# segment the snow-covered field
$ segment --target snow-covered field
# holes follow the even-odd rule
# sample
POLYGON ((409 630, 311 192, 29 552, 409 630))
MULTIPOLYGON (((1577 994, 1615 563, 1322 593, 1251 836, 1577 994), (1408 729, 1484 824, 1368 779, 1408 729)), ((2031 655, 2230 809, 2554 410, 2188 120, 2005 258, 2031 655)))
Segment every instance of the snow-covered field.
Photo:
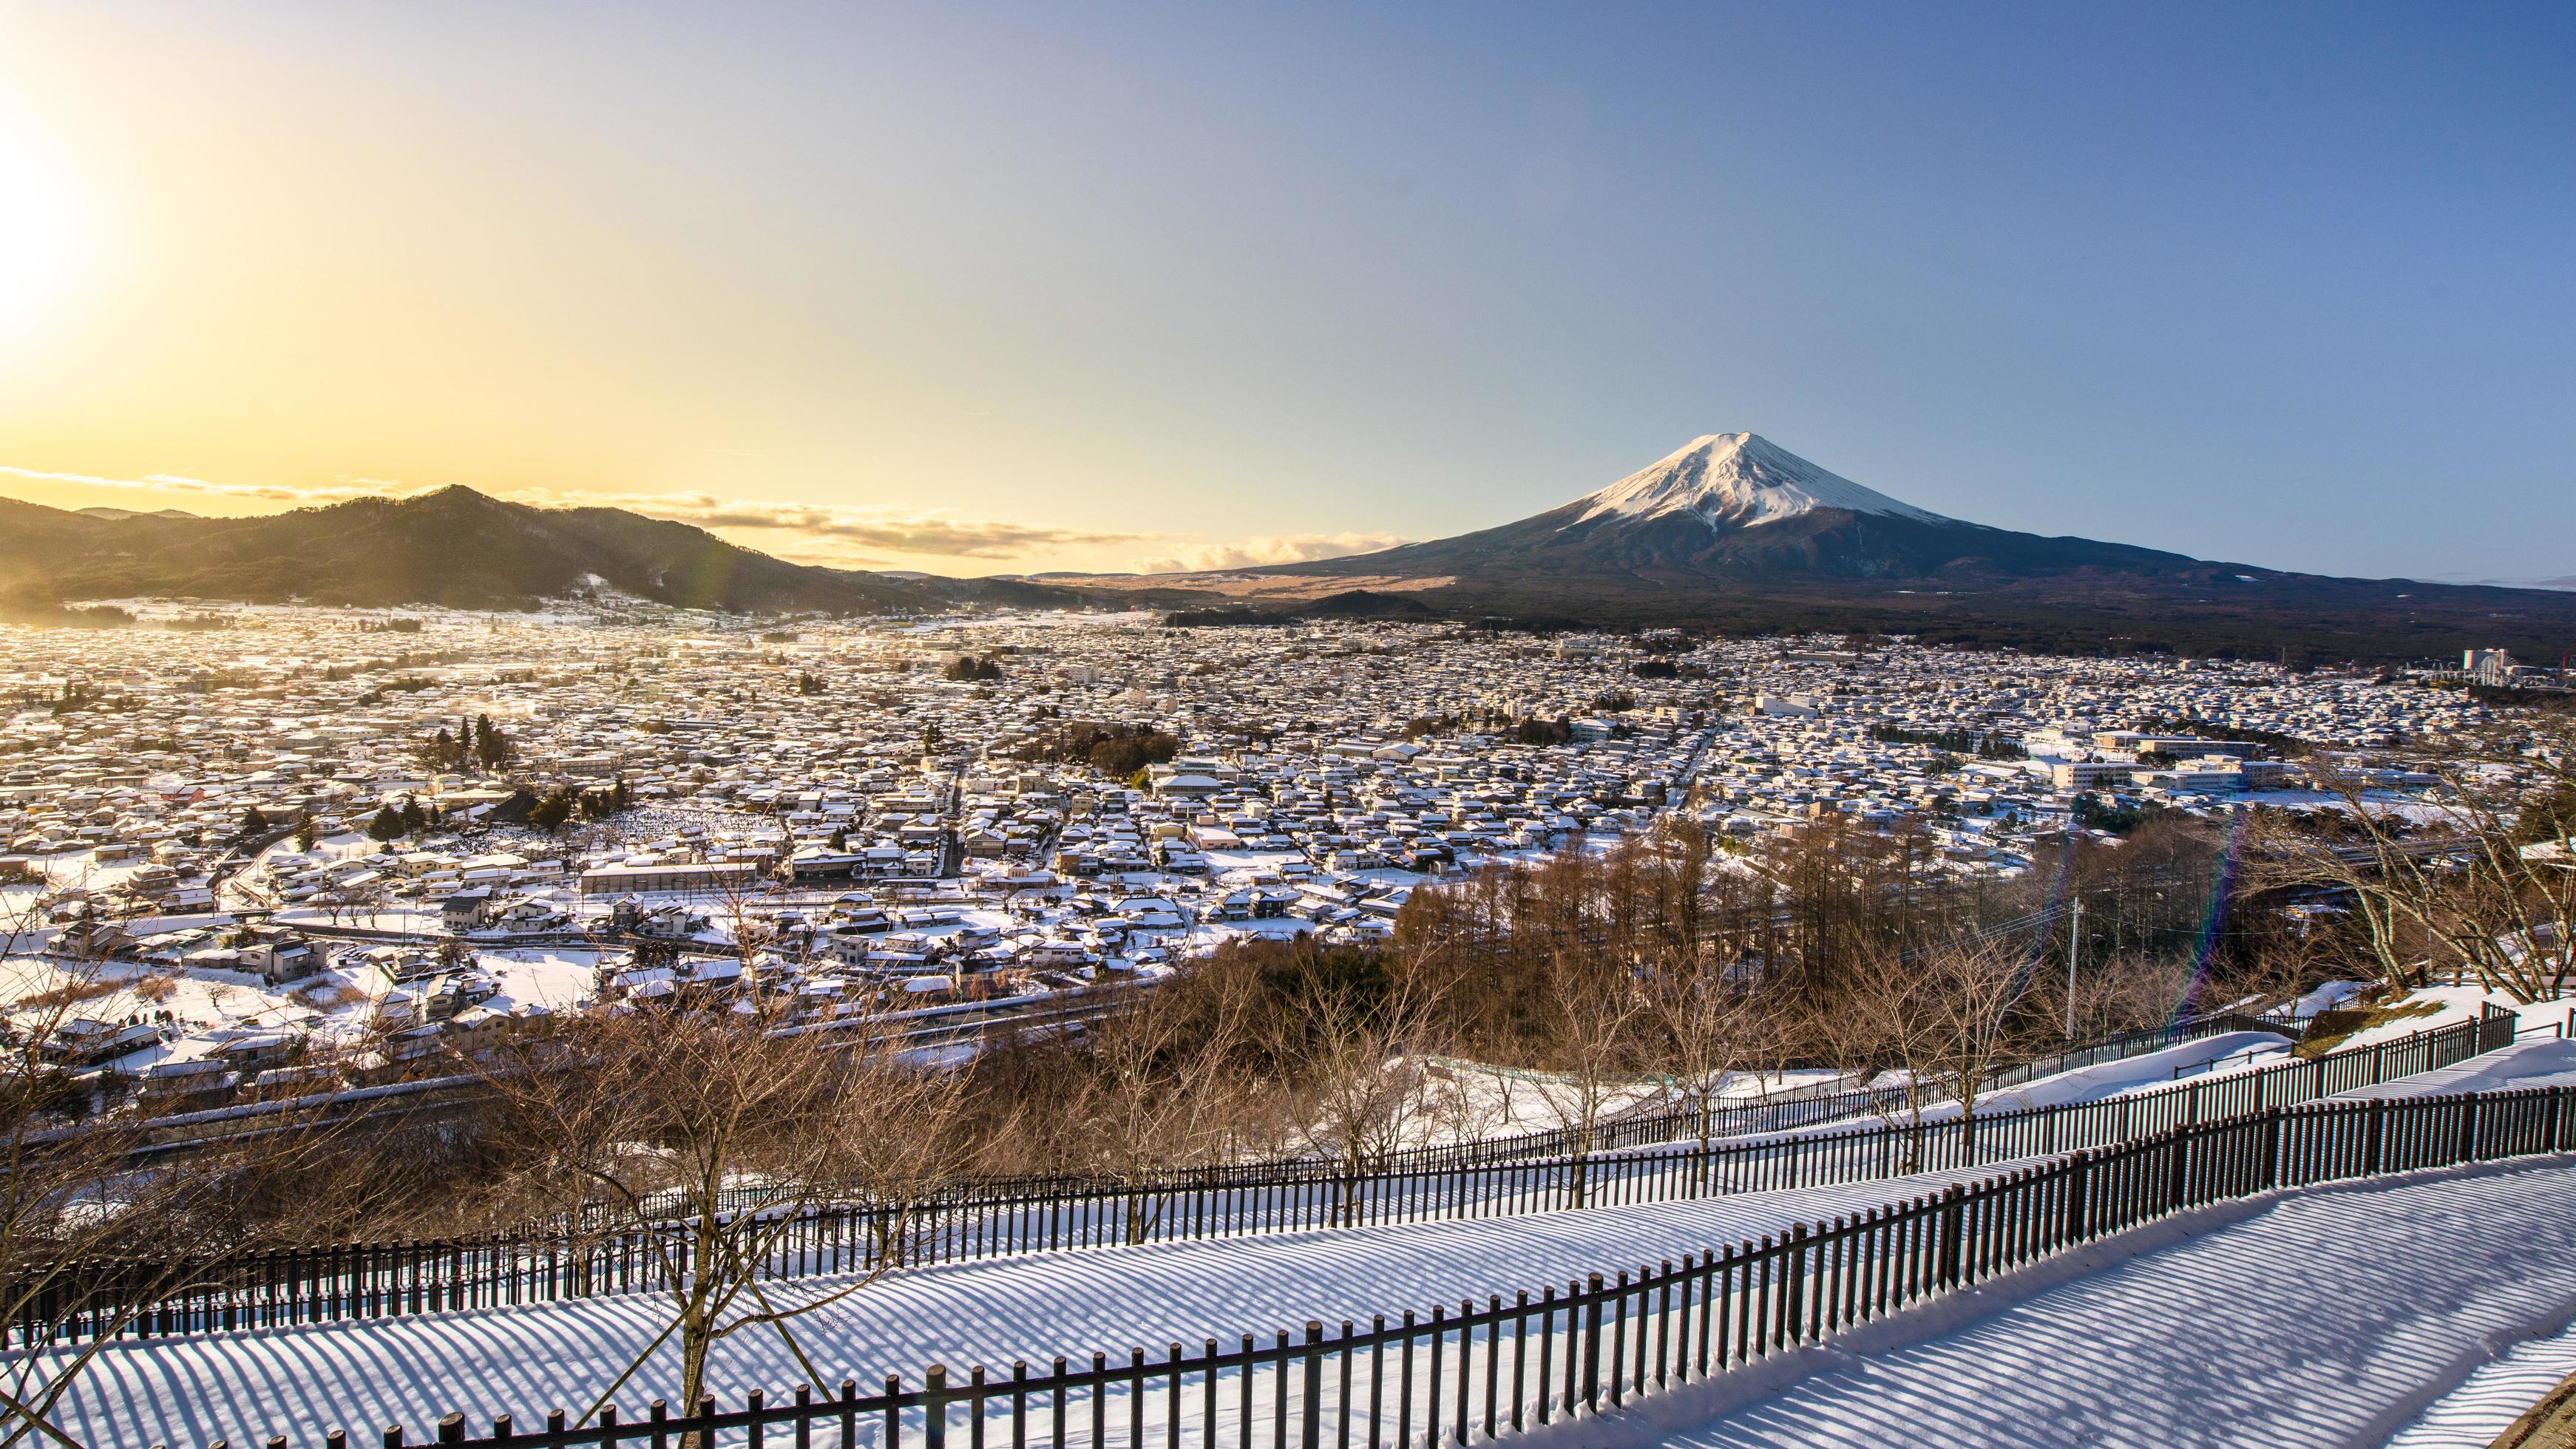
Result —
MULTIPOLYGON (((1574 1080, 1557 1074, 1522 1070, 1450 1058, 1428 1060, 1428 1081, 1422 1106, 1403 1125, 1401 1146, 1407 1149, 1458 1145, 1560 1130, 1582 1121, 1584 1091, 1574 1080)), ((1635 1081, 1607 1088, 1597 1105, 1600 1121, 1660 1106, 1668 1095, 1660 1081, 1635 1081)), ((1739 1075, 1743 1096, 1755 1091, 1752 1073, 1739 1075)), ((1775 1091, 1780 1079, 1769 1079, 1775 1091)))
POLYGON ((2163 1090, 2187 1083, 2260 1070, 2286 1060, 2292 1047, 2288 1038, 2265 1032, 2230 1032, 2180 1043, 2123 1060, 2097 1063, 1994 1093, 1980 1104, 1980 1111, 1998 1112, 2096 1101, 2163 1090))

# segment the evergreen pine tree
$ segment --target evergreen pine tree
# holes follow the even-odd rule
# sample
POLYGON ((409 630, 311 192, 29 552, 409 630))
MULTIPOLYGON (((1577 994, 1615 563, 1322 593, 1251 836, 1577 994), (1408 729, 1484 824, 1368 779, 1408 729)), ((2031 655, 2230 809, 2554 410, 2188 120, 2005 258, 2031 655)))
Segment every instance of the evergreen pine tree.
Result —
POLYGON ((551 832, 560 828, 572 817, 576 804, 576 797, 569 789, 556 788, 529 810, 528 820, 531 825, 551 832))

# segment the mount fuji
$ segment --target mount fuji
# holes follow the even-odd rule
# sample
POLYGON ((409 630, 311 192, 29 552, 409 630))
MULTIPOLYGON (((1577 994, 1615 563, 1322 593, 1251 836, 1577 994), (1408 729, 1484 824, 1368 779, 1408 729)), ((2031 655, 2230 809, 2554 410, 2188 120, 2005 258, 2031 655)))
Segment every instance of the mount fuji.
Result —
POLYGON ((2095 570, 2164 572, 2208 567, 2184 556, 2075 538, 2051 538, 1968 523, 1916 507, 1828 471, 1751 432, 1705 435, 1649 466, 1547 513, 1476 533, 1316 564, 1281 566, 1275 572, 1424 575, 1619 580, 1660 587, 1763 576, 1865 580, 1991 580, 2095 570))
POLYGON ((1842 477, 1750 432, 1706 434, 1640 470, 1555 509, 1499 527, 1372 553, 1244 571, 1404 596, 1445 613, 1595 624, 1692 624, 1734 631, 1873 629, 1947 639, 2078 650, 2156 648, 2269 655, 2285 645, 2320 659, 2443 655, 2484 639, 2553 656, 2576 640, 2576 600, 2542 591, 2313 576, 2077 537, 2039 535, 1949 518, 1842 477))

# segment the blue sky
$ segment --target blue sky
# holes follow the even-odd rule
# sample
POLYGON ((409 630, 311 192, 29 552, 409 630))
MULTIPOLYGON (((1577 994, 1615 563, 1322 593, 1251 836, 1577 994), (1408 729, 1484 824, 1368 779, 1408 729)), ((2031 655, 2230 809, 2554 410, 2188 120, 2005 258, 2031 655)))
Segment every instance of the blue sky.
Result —
POLYGON ((1444 535, 1553 507, 1708 432, 1749 429, 1876 489, 1954 516, 2322 572, 2523 579, 2576 574, 2576 474, 2564 439, 2576 392, 2576 10, 2563 6, 824 6, 0 7, 20 34, 21 127, 85 177, 110 221, 183 194, 182 172, 245 168, 226 194, 260 201, 211 231, 251 259, 282 214, 336 216, 298 269, 213 268, 258 310, 156 309, 148 348, 124 333, 163 262, 139 245, 16 359, 19 402, 0 401, 0 465, 70 478, 175 475, 293 493, 356 477, 606 496, 671 494, 1035 527, 1000 552, 884 554, 957 572, 1201 558, 1245 538, 1444 535), (352 353, 357 321, 311 339, 263 322, 302 308, 402 319, 446 360, 434 377, 352 353), (134 139, 152 121, 226 138, 195 158, 134 139), (257 332, 258 366, 172 360, 192 328, 205 359, 257 332))

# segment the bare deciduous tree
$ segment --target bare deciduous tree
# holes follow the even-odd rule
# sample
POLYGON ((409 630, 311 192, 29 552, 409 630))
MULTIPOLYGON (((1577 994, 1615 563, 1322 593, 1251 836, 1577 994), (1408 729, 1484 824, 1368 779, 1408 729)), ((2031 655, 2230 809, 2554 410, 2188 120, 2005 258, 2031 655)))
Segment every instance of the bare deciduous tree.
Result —
MULTIPOLYGON (((2097 961, 2085 961, 2076 974, 2073 989, 2073 1041, 2086 1042, 2171 1021, 2188 1000, 2193 984, 2192 961, 2186 957, 2152 957, 2138 952, 2125 952, 2097 961)), ((2061 1027, 2068 1019, 2068 985, 2063 961, 2035 966, 2028 1006, 2032 1017, 2061 1027)))
POLYGON ((1588 1200, 1591 1157, 1600 1149, 1600 1131, 1615 1105, 1636 1088, 1644 1060, 1639 1028, 1646 1004, 1631 971, 1612 964, 1565 955, 1555 962, 1549 976, 1547 1004, 1558 1031, 1553 1063, 1561 1078, 1543 1089, 1567 1137, 1567 1154, 1573 1161, 1572 1204, 1579 1206, 1588 1200))
POLYGON ((679 1343, 682 1402, 695 1403, 704 1391, 711 1354, 725 1340, 742 1332, 773 1332, 819 1382, 793 1331, 796 1320, 863 1288, 902 1263, 917 1214, 958 1153, 953 1130, 962 1094, 956 1078, 913 1061, 864 1019, 828 1030, 792 1028, 754 1001, 717 1000, 648 1011, 610 1007, 565 1020, 556 1031, 476 1063, 499 1100, 498 1129, 524 1171, 550 1186, 565 1221, 633 1235, 640 1242, 668 1324, 583 1415, 595 1414, 667 1341, 679 1343), (763 1286, 765 1273, 811 1212, 834 1203, 865 1205, 875 1245, 862 1269, 828 1291, 783 1297, 763 1286))
POLYGON ((1170 1168, 1225 1163, 1276 1139, 1242 1057, 1252 1043, 1255 1012, 1261 999, 1257 965, 1246 955, 1219 952, 1163 983, 1115 986, 1079 1041, 1056 1055, 1057 1123, 1068 1138, 1067 1165, 1128 1186, 1123 1222, 1128 1242, 1146 1241, 1162 1208, 1146 1185, 1170 1168))
POLYGON ((1440 986, 1427 971, 1405 969, 1401 961, 1367 971, 1334 970, 1308 946, 1291 963, 1284 1010, 1274 1013, 1274 1028, 1292 1038, 1274 1043, 1273 1056, 1288 1066, 1291 1114, 1305 1146, 1336 1169, 1339 1220, 1358 1222, 1360 1182, 1369 1174, 1384 1170, 1399 1150, 1439 1113, 1442 1097, 1431 1063, 1440 986))
MULTIPOLYGON (((1964 938, 1933 947, 1916 959, 1895 964, 1853 983, 1827 1024, 1846 1060, 1900 1093, 1906 1120, 1919 1130, 1930 1107, 1943 1102, 1956 1102, 1963 1118, 1971 1119, 1996 1073, 2017 1058, 2015 1019, 2028 993, 2028 960, 2018 945, 2006 940, 1964 938)), ((1919 1132, 1906 1169, 1919 1167, 1919 1132)))
POLYGON ((1743 1071, 1763 1069, 1775 1062, 1781 1036, 1777 1011, 1759 992, 1758 982, 1702 958, 1660 959, 1647 966, 1635 983, 1649 1035, 1645 1059, 1665 1080, 1668 1100, 1693 1114, 1693 1135, 1705 1149, 1717 1126, 1716 1106, 1730 1078, 1743 1071))
POLYGON ((2387 982, 2400 983, 2454 973, 2520 1003, 2553 999, 2576 969, 2576 846, 2569 817, 2556 813, 2551 802, 2576 795, 2576 757, 2565 743, 2536 757, 2553 762, 2539 790, 2517 793, 2498 786, 2495 763, 2470 753, 2442 764, 2439 784, 2409 817, 2375 797, 2366 776, 2321 755, 2308 763, 2312 778, 2339 799, 2349 823, 2347 840, 2320 839, 2275 829, 2261 842, 2270 875, 2280 882, 2328 887, 2353 903, 2368 954, 2387 982))

